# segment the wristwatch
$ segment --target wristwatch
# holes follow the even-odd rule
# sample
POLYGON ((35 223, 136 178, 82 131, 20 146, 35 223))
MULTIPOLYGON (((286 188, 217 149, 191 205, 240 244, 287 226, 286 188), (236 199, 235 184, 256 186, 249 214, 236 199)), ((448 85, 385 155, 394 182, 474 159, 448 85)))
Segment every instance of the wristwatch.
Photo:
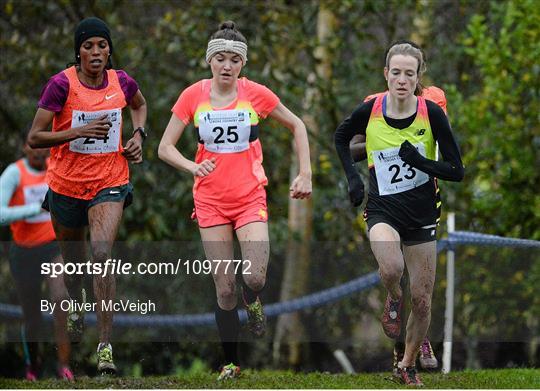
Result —
POLYGON ((136 135, 134 134, 138 132, 139 132, 141 136, 143 141, 147 138, 147 134, 144 127, 137 127, 133 132, 132 136, 136 135))

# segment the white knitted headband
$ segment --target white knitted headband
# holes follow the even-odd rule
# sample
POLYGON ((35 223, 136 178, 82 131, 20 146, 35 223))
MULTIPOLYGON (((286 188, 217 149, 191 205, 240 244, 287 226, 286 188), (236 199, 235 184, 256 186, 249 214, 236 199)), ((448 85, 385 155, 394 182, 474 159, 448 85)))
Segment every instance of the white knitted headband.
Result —
POLYGON ((247 62, 247 45, 240 41, 226 40, 221 38, 219 39, 213 39, 209 41, 206 54, 206 61, 209 63, 212 57, 219 52, 229 52, 234 53, 240 56, 244 64, 247 62))

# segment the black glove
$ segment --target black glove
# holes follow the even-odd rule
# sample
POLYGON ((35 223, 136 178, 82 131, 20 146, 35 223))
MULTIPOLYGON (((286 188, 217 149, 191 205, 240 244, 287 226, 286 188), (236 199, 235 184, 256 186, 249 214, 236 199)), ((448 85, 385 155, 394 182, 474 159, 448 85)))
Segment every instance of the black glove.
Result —
POLYGON ((412 166, 417 162, 421 160, 423 157, 418 151, 415 146, 414 146, 407 140, 401 144, 400 149, 398 153, 399 157, 406 163, 412 166))
POLYGON ((348 189, 350 200, 353 206, 353 207, 357 207, 361 205, 363 201, 364 197, 364 185, 360 177, 357 175, 349 180, 349 185, 348 189))

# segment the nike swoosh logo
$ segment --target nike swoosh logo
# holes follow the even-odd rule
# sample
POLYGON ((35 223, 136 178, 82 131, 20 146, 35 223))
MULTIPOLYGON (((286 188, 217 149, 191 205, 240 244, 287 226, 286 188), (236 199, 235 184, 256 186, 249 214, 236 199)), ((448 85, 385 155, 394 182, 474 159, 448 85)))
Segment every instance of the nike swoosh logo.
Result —
POLYGON ((113 94, 109 96, 110 95, 105 95, 105 99, 108 100, 112 98, 118 94, 116 93, 114 94, 113 94))
POLYGON ((111 194, 119 194, 120 192, 121 191, 116 191, 112 190, 108 193, 111 194))

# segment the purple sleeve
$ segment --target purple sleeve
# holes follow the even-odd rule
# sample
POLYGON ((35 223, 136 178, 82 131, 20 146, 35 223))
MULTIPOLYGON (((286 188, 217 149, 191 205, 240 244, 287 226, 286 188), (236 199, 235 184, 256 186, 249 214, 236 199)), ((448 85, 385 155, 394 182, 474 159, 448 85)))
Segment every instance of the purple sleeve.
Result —
POLYGON ((61 111, 67 99, 69 88, 69 81, 64 73, 65 72, 60 72, 49 79, 49 80, 43 89, 38 103, 38 107, 50 111, 57 113, 61 111))
POLYGON ((124 93, 127 104, 130 105, 133 97, 139 89, 138 85, 134 79, 128 75, 125 71, 121 70, 116 70, 120 85, 124 93))

